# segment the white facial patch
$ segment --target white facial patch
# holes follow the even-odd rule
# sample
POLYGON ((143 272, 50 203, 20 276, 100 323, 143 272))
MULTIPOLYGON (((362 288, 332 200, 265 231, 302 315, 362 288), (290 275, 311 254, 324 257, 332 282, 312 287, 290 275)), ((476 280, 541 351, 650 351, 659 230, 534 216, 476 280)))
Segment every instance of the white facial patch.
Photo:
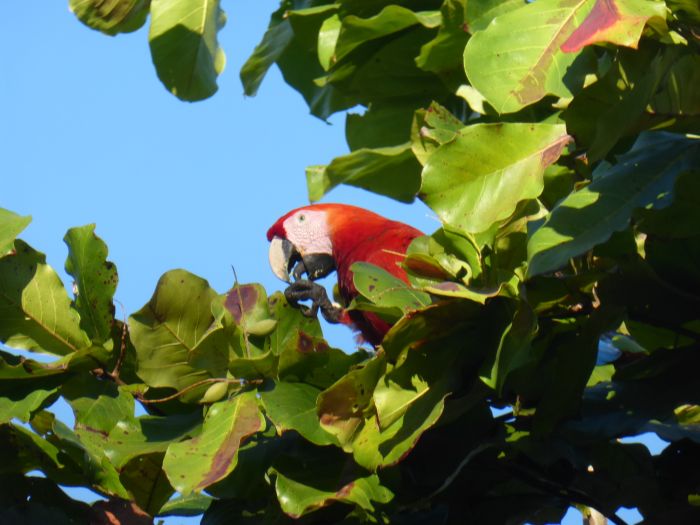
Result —
POLYGON ((332 255, 332 245, 325 212, 313 210, 300 210, 286 219, 283 224, 287 239, 293 244, 302 256, 322 253, 332 255))

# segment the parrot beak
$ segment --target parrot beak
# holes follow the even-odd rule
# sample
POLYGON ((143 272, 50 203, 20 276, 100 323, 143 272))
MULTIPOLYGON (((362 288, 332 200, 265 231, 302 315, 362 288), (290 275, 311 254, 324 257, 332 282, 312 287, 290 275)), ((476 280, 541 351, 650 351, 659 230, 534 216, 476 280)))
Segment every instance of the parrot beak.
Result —
POLYGON ((308 279, 315 280, 326 276, 335 270, 335 261, 331 255, 323 253, 302 255, 289 240, 278 237, 274 237, 270 243, 269 258, 270 264, 273 272, 277 277, 286 282, 292 282, 292 277, 296 280, 301 279, 303 274, 307 274, 308 279))
POLYGON ((290 272, 295 262, 300 261, 300 256, 292 243, 286 239, 278 237, 274 237, 270 243, 269 256, 269 260, 272 271, 278 278, 286 282, 291 282, 290 272))

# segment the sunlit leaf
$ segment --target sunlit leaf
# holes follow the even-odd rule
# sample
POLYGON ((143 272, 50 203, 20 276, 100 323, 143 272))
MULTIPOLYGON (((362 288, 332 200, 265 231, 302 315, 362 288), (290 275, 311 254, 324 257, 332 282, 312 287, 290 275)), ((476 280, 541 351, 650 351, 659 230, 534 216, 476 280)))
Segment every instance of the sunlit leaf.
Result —
POLYGON ((328 166, 310 166, 306 172, 309 198, 312 202, 320 199, 333 188, 340 184, 355 186, 405 202, 412 202, 419 187, 420 166, 412 152, 409 144, 371 149, 366 148, 358 149, 347 155, 335 158, 328 166))
POLYGON ((142 309, 131 316, 129 322, 131 337, 137 353, 137 373, 149 385, 155 387, 170 387, 179 390, 202 379, 225 376, 229 358, 229 344, 220 322, 216 321, 211 311, 211 305, 217 295, 204 280, 182 270, 174 270, 162 276, 150 301, 142 309))
POLYGON ((80 327, 80 319, 78 313, 72 308, 66 291, 58 276, 52 268, 45 263, 45 257, 18 239, 15 243, 15 252, 0 259, 0 341, 12 347, 63 355, 88 347, 90 342, 86 334, 80 327))
POLYGON ((663 4, 644 0, 539 0, 496 17, 483 31, 477 31, 467 44, 464 57, 465 69, 471 84, 484 96, 499 113, 514 112, 550 94, 560 97, 571 97, 583 86, 583 75, 576 72, 574 64, 582 47, 597 42, 610 42, 635 48, 647 20, 654 16, 665 18, 663 4))
POLYGON ((321 391, 315 387, 302 383, 276 382, 274 388, 260 393, 262 403, 267 416, 271 419, 280 434, 287 430, 295 430, 306 439, 317 445, 327 445, 336 443, 333 437, 321 428, 316 408, 316 400, 321 391))
POLYGON ((0 207, 0 257, 12 249, 15 238, 22 232, 31 221, 31 216, 20 216, 10 211, 0 207))
POLYGON ((114 321, 114 308, 112 300, 118 282, 117 271, 114 263, 107 261, 108 250, 106 244, 94 234, 95 224, 77 228, 71 228, 66 234, 64 239, 69 249, 68 257, 66 261, 66 271, 74 278, 77 289, 75 300, 76 307, 81 316, 81 325, 96 343, 103 343, 111 337, 112 326, 114 321))
POLYGON ((195 101, 207 98, 217 91, 217 77, 223 71, 225 64, 225 54, 218 44, 217 33, 225 25, 226 18, 218 0, 151 0, 149 40, 153 60, 158 76, 167 89, 182 100, 195 101))
POLYGON ((562 125, 505 123, 501 124, 477 124, 465 127, 456 135, 455 139, 440 146, 428 159, 423 171, 420 198, 437 213, 443 221, 467 232, 481 232, 487 229, 495 222, 506 218, 513 212, 520 201, 536 197, 543 191, 543 170, 556 160, 570 139, 562 125))

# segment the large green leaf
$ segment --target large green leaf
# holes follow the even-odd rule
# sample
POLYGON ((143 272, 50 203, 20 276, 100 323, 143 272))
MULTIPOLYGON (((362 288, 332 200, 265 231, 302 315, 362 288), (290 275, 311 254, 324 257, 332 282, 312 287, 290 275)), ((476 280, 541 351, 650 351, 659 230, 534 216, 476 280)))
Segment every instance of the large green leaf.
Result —
POLYGON ((444 410, 444 400, 448 393, 443 382, 412 397, 408 403, 403 399, 402 413, 395 421, 382 430, 377 419, 373 414, 365 419, 355 435, 352 450, 355 461, 365 468, 374 471, 381 467, 387 467, 399 463, 413 449, 423 433, 434 425, 444 410))
MULTIPOLYGON (((437 36, 421 48, 420 54, 416 59, 416 63, 419 68, 437 73, 462 69, 462 54, 468 38, 466 16, 467 18, 467 0, 446 0, 441 9, 442 20, 437 36)), ((456 79, 450 81, 454 83, 456 79)))
POLYGON ((157 514, 161 508, 175 492, 162 470, 163 453, 153 453, 140 456, 126 463, 120 470, 120 480, 137 506, 148 514, 153 515, 157 514))
POLYGON ((335 49, 335 61, 340 61, 359 45, 405 29, 414 25, 419 24, 431 28, 437 27, 440 23, 440 12, 416 12, 397 5, 388 5, 381 12, 370 18, 362 18, 351 15, 343 18, 335 49))
POLYGON ((381 485, 379 478, 376 474, 350 480, 345 485, 336 482, 334 487, 329 487, 336 478, 325 478, 315 470, 313 479, 308 479, 308 472, 304 482, 300 482, 277 471, 275 486, 278 500, 283 511, 289 516, 296 519, 312 511, 327 505, 335 501, 358 505, 360 508, 370 511, 374 510, 376 503, 385 504, 392 500, 394 495, 390 490, 381 485))
POLYGON ((167 417, 153 416, 142 416, 138 418, 126 418, 119 420, 109 432, 104 451, 112 464, 119 469, 133 459, 148 454, 164 453, 171 443, 179 442, 186 437, 191 437, 197 434, 200 429, 202 418, 200 413, 195 411, 191 413, 171 415, 167 417))
POLYGON ((383 308, 396 309, 402 313, 420 309, 431 304, 431 300, 428 294, 412 288, 402 280, 392 275, 385 270, 369 263, 357 262, 351 266, 354 285, 361 294, 375 304, 383 308))
POLYGON ((265 428, 265 421, 259 409, 255 394, 249 392, 212 405, 205 418, 201 434, 192 439, 170 445, 165 457, 163 468, 171 483, 175 489, 185 495, 194 491, 198 492, 227 476, 236 466, 239 448, 246 438, 265 428))
POLYGON ((338 184, 346 184, 391 197, 402 202, 412 202, 420 184, 420 166, 411 150, 410 144, 370 149, 366 148, 358 149, 347 155, 335 158, 328 166, 312 166, 307 169, 307 182, 309 198, 312 202, 320 199, 338 184))
POLYGON ((647 20, 654 15, 665 19, 664 4, 643 0, 539 0, 497 17, 482 31, 476 32, 466 46, 464 58, 465 69, 470 82, 491 104, 500 113, 514 112, 550 94, 562 97, 571 97, 583 84, 583 75, 576 72, 574 64, 582 47, 597 42, 609 42, 635 48, 647 20))
POLYGON ((94 29, 110 35, 132 32, 140 28, 145 22, 149 12, 150 0, 69 0, 69 8, 84 24, 94 29))
POLYGON ((100 380, 91 375, 83 374, 74 377, 61 386, 61 393, 73 410, 75 418, 75 433, 87 447, 91 447, 96 454, 104 452, 105 442, 109 432, 117 426, 133 424, 135 403, 133 396, 122 387, 118 387, 115 383, 100 380))
POLYGON ((556 270, 564 265, 566 261, 607 240, 613 233, 626 228, 634 210, 643 207, 661 208, 667 205, 676 179, 679 175, 696 167, 700 161, 700 141, 677 135, 658 133, 651 133, 641 137, 632 151, 620 157, 616 165, 603 164, 595 171, 593 183, 571 194, 556 206, 547 220, 528 240, 528 275, 532 276, 556 270))
POLYGON ((80 327, 80 319, 78 313, 71 308, 70 300, 63 285, 54 270, 45 263, 45 256, 18 239, 15 243, 15 252, 0 259, 0 341, 12 347, 63 355, 68 354, 89 346, 90 342, 87 336, 80 327))
POLYGON ((292 382, 302 382, 323 389, 327 388, 344 376, 355 365, 367 359, 368 355, 365 351, 360 350, 352 354, 348 354, 339 349, 330 347, 322 338, 313 336, 300 330, 293 334, 280 356, 278 368, 279 379, 292 382))
POLYGON ((200 380, 212 377, 225 377, 229 358, 229 345, 222 324, 211 314, 211 305, 217 295, 205 280, 183 270, 173 270, 162 276, 150 301, 142 309, 131 316, 129 322, 131 338, 137 353, 137 374, 151 387, 171 387, 179 390, 200 380))
POLYGON ((287 430, 295 430, 306 439, 317 445, 327 445, 336 443, 333 437, 321 428, 316 408, 316 401, 320 392, 319 388, 303 383, 276 382, 273 389, 260 392, 262 403, 266 414, 274 424, 280 434, 287 430))
POLYGON ((284 15, 284 5, 279 10, 272 14, 269 25, 261 41, 256 47, 241 69, 240 76, 246 95, 251 96, 255 95, 268 70, 282 54, 293 38, 293 31, 288 20, 284 15))
POLYGON ((15 387, 13 392, 3 393, 0 397, 0 423, 7 423, 15 418, 26 423, 30 420, 33 413, 34 412, 55 399, 56 389, 49 389, 35 388, 28 392, 24 391, 15 387))
POLYGON ((69 253, 66 262, 66 271, 74 278, 77 289, 75 300, 76 307, 81 316, 81 326, 90 336, 95 343, 103 343, 110 339, 114 320, 114 307, 112 301, 118 281, 117 271, 114 263, 107 261, 108 250, 106 244, 94 234, 95 224, 69 229, 63 240, 68 245, 69 253))
POLYGON ((381 354, 376 356, 361 367, 353 369, 320 394, 317 400, 317 408, 322 427, 328 432, 336 437, 342 448, 346 451, 351 451, 358 431, 363 425, 365 420, 364 413, 372 401, 372 394, 379 378, 383 375, 386 365, 385 355, 381 354))
POLYGON ((489 228, 494 223, 511 215, 520 201, 537 197, 543 191, 543 174, 546 167, 557 160, 569 140, 563 125, 500 123, 496 124, 476 124, 463 128, 452 141, 446 142, 430 155, 423 170, 420 198, 437 213, 443 221, 467 232, 481 232, 489 228))
POLYGON ((149 39, 152 57, 158 76, 167 89, 182 100, 195 101, 207 98, 217 91, 216 79, 225 66, 225 54, 218 44, 217 33, 225 23, 225 13, 221 10, 219 0, 151 0, 151 24, 149 34, 149 39))
POLYGON ((31 216, 20 216, 10 211, 0 207, 0 257, 13 248, 13 244, 15 239, 26 227, 31 221, 31 216))

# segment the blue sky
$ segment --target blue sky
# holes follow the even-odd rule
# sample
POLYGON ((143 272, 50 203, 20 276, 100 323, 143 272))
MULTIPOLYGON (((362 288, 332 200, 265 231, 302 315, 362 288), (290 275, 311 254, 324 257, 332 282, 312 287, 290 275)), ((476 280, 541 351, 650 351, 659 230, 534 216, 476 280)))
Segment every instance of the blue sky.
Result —
MULTIPOLYGON (((0 206, 34 218, 22 237, 37 249, 46 253, 48 261, 69 284, 63 268, 66 252, 62 239, 68 227, 97 223, 96 233, 105 240, 120 274, 116 298, 129 314, 139 309, 150 297, 160 275, 171 268, 184 268, 207 279, 220 293, 232 286, 232 263, 241 282, 261 282, 270 293, 282 286, 268 268, 266 230, 284 212, 307 203, 304 169, 308 165, 325 163, 348 151, 344 139, 344 116, 334 116, 329 125, 311 116, 300 95, 287 86, 273 67, 255 98, 244 98, 237 72, 265 30, 270 12, 276 8, 278 1, 223 2, 229 20, 219 39, 227 55, 227 66, 219 80, 219 92, 207 101, 192 104, 178 101, 161 85, 152 66, 147 43, 147 28, 114 38, 94 32, 80 24, 68 10, 66 0, 50 2, 9 2, 0 21, 0 169, 2 181, 0 206)), ((405 205, 352 188, 337 188, 325 200, 361 205, 429 232, 438 226, 435 216, 423 204, 405 205)), ((332 344, 350 350, 355 343, 346 327, 335 327, 326 333, 332 344)), ((198 519, 168 519, 168 525, 198 523, 198 519)), ((581 523, 578 514, 572 511, 564 523, 581 523)))

